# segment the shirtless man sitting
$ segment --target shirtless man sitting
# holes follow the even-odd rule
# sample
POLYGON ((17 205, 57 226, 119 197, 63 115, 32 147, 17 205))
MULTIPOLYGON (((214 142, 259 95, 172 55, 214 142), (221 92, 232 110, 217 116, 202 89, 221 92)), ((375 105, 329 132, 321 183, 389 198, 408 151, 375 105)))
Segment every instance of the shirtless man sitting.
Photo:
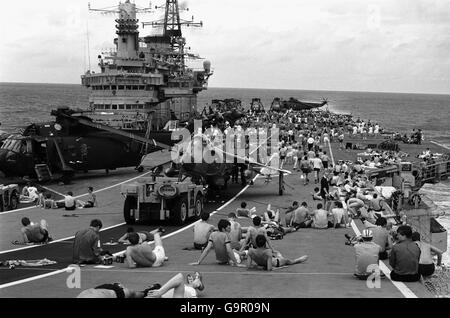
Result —
POLYGON ((15 241, 14 243, 47 243, 52 239, 49 237, 48 226, 46 220, 41 220, 39 224, 32 223, 28 217, 24 217, 21 221, 23 226, 21 230, 22 237, 24 242, 15 241))
POLYGON ((162 266, 165 260, 167 260, 160 235, 160 229, 150 232, 154 237, 155 246, 153 250, 148 243, 139 244, 139 237, 138 233, 130 233, 128 236, 131 246, 128 247, 126 251, 126 259, 129 267, 134 268, 138 266, 143 267, 158 267, 162 266))
POLYGON ((266 237, 266 241, 268 246, 272 251, 273 249, 271 246, 270 242, 267 238, 267 231, 261 224, 262 221, 260 216, 255 216, 253 219, 253 226, 249 226, 247 230, 247 235, 245 239, 245 240, 241 246, 240 252, 243 252, 246 247, 256 246, 256 237, 260 234, 264 235, 266 237))
POLYGON ((217 230, 214 225, 210 224, 207 222, 209 218, 210 214, 207 212, 202 212, 201 216, 201 220, 198 222, 196 222, 193 228, 194 236, 194 242, 193 244, 195 249, 200 250, 202 250, 206 247, 208 243, 209 237, 212 232, 217 230))
POLYGON ((265 236, 260 234, 256 238, 256 248, 250 248, 248 253, 247 264, 247 268, 252 268, 253 261, 257 266, 261 266, 264 270, 270 271, 274 268, 290 265, 297 264, 304 262, 308 259, 307 255, 302 256, 294 260, 286 259, 281 253, 277 251, 273 251, 265 247, 267 241, 265 236))

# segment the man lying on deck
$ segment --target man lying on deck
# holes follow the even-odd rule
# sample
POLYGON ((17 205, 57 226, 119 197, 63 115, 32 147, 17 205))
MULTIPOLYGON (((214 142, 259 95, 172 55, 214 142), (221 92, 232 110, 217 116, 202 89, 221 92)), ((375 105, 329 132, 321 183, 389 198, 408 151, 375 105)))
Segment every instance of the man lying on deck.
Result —
POLYGON ((158 283, 153 284, 143 291, 136 291, 126 288, 122 283, 105 284, 82 291, 76 298, 160 298, 158 297, 167 298, 197 298, 199 294, 204 288, 201 275, 200 273, 196 272, 196 273, 187 275, 185 281, 182 273, 179 273, 172 278, 165 284, 162 286, 158 283))
POLYGON ((129 268, 144 267, 158 267, 162 266, 167 259, 160 235, 162 232, 161 228, 159 228, 149 233, 154 236, 154 240, 155 246, 153 250, 148 243, 139 244, 140 237, 139 237, 138 233, 130 233, 128 236, 131 246, 128 247, 126 251, 126 257, 129 268))
POLYGON ((152 241, 153 240, 153 236, 150 232, 142 230, 138 231, 135 231, 133 227, 128 227, 127 229, 127 233, 126 233, 121 237, 118 240, 119 243, 128 244, 130 244, 130 242, 128 238, 131 233, 137 233, 139 237, 139 244, 141 244, 144 242, 152 241))
POLYGON ((267 241, 265 236, 260 234, 256 238, 256 248, 250 248, 248 253, 247 264, 247 268, 252 268, 253 261, 257 266, 261 266, 265 270, 270 271, 274 268, 280 267, 288 265, 298 264, 304 262, 308 259, 307 255, 302 256, 294 260, 286 259, 281 253, 277 251, 273 251, 266 246, 267 241))

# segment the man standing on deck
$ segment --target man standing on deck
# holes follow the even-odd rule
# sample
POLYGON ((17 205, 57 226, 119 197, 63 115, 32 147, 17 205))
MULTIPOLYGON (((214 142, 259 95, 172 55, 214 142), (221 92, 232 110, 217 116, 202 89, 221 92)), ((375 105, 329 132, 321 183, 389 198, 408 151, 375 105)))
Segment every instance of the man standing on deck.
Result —
POLYGON ((315 172, 315 183, 319 183, 320 179, 320 172, 323 168, 323 164, 321 158, 320 160, 319 155, 318 152, 315 156, 315 158, 311 159, 312 164, 315 172))

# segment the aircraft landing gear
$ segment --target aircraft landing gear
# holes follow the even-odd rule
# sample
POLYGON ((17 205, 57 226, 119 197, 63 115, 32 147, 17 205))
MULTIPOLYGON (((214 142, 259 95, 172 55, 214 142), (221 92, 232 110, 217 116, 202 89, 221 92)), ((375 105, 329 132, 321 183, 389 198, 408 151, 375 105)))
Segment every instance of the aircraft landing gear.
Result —
POLYGON ((74 175, 74 172, 64 172, 61 178, 61 180, 65 185, 70 184, 71 181, 74 175))
POLYGON ((279 175, 279 195, 282 196, 284 191, 284 180, 283 176, 284 176, 283 172, 280 172, 279 175))

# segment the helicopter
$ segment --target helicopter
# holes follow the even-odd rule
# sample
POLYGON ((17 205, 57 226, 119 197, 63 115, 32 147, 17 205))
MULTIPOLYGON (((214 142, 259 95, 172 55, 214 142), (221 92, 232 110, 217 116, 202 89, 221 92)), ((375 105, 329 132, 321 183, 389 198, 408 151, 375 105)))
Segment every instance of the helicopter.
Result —
POLYGON ((161 131, 150 134, 151 139, 139 136, 129 137, 130 133, 99 124, 93 123, 91 119, 85 116, 72 116, 77 112, 68 108, 61 108, 52 111, 52 115, 56 116, 56 121, 29 125, 21 134, 13 134, 4 139, 0 151, 0 170, 8 177, 16 176, 21 177, 28 176, 32 178, 36 177, 41 181, 46 178, 51 178, 52 174, 60 174, 63 182, 68 183, 76 172, 87 172, 91 170, 113 170, 117 168, 134 166, 138 168, 142 157, 143 143, 149 143, 149 152, 159 150, 166 146, 174 143, 171 139, 171 131, 161 131), (157 145, 162 142, 163 147, 157 145))

